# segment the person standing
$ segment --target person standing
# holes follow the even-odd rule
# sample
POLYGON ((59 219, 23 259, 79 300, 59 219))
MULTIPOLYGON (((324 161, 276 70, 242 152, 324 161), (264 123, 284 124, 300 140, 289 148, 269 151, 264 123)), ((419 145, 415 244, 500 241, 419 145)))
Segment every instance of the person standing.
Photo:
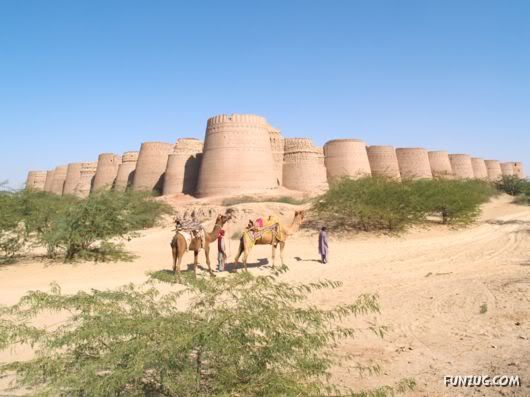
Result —
POLYGON ((324 264, 328 263, 327 262, 328 248, 328 240, 327 229, 326 227, 322 227, 320 232, 319 235, 319 253, 321 256, 321 262, 324 264))
POLYGON ((224 238, 225 232, 222 228, 218 234, 217 242, 218 250, 218 263, 217 268, 218 272, 221 272, 225 270, 225 264, 227 256, 225 247, 225 243, 224 238))

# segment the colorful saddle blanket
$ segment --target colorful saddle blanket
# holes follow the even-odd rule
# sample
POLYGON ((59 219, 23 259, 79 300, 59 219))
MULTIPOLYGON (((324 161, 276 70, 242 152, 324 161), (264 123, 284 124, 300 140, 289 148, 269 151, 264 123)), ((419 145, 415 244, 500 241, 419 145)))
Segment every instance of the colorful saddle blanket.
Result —
POLYGON ((273 235, 271 237, 279 241, 284 241, 285 235, 281 232, 281 228, 279 223, 267 223, 264 227, 260 228, 256 228, 248 229, 243 233, 243 237, 246 241, 247 244, 251 247, 255 244, 257 240, 258 240, 268 233, 270 233, 273 235))

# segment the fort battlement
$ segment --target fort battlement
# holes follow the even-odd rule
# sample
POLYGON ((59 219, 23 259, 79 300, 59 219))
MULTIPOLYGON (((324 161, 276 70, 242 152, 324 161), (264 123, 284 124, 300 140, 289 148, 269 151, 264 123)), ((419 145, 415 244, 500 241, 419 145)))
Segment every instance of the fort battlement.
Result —
POLYGON ((496 160, 485 160, 465 154, 450 154, 442 150, 429 151, 420 147, 395 148, 387 145, 367 145, 363 139, 346 138, 329 140, 323 147, 316 146, 309 138, 297 137, 284 137, 280 130, 270 125, 264 117, 253 114, 217 114, 207 120, 204 143, 197 138, 178 138, 175 144, 157 141, 142 143, 139 151, 127 151, 121 156, 110 153, 101 153, 97 163, 82 163, 76 162, 47 171, 29 171, 26 182, 27 188, 60 194, 74 194, 84 197, 91 191, 113 188, 118 191, 124 191, 129 187, 136 191, 158 191, 165 195, 186 194, 203 197, 264 193, 282 186, 289 189, 312 193, 317 193, 327 188, 329 182, 340 177, 357 178, 367 176, 381 176, 394 179, 469 178, 495 180, 504 175, 525 178, 522 162, 500 162, 496 160))

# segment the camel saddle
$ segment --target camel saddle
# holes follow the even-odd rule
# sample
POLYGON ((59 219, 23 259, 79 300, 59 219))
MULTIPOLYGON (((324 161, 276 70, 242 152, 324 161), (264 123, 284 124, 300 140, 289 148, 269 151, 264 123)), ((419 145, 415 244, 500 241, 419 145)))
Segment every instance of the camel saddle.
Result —
POLYGON ((281 231, 279 222, 267 222, 264 227, 260 228, 254 227, 246 230, 243 234, 243 236, 250 245, 253 246, 257 240, 261 238, 267 233, 272 233, 272 237, 279 241, 285 241, 285 235, 281 231))
POLYGON ((186 242, 188 249, 196 248, 198 249, 203 248, 206 244, 205 238, 205 234, 204 230, 202 226, 199 222, 192 220, 182 221, 178 220, 175 222, 176 226, 175 231, 183 236, 186 242), (196 240, 198 239, 201 244, 197 247, 191 247, 192 240, 196 240))

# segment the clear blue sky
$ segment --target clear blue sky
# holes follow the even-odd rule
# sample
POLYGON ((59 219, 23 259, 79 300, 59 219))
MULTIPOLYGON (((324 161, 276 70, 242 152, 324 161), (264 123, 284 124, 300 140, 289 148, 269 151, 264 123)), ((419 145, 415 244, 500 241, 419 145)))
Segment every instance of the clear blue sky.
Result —
POLYGON ((100 152, 120 152, 138 149, 142 141, 159 140, 172 142, 183 136, 203 137, 207 118, 220 113, 253 113, 263 115, 286 136, 309 136, 319 145, 330 139, 344 137, 362 138, 369 144, 385 144, 443 149, 506 161, 522 160, 530 172, 530 1, 439 0, 399 1, 270 1, 131 1, 38 1, 0 0, 0 180, 9 179, 11 186, 21 186, 28 169, 49 169, 68 162, 95 160, 100 152))

